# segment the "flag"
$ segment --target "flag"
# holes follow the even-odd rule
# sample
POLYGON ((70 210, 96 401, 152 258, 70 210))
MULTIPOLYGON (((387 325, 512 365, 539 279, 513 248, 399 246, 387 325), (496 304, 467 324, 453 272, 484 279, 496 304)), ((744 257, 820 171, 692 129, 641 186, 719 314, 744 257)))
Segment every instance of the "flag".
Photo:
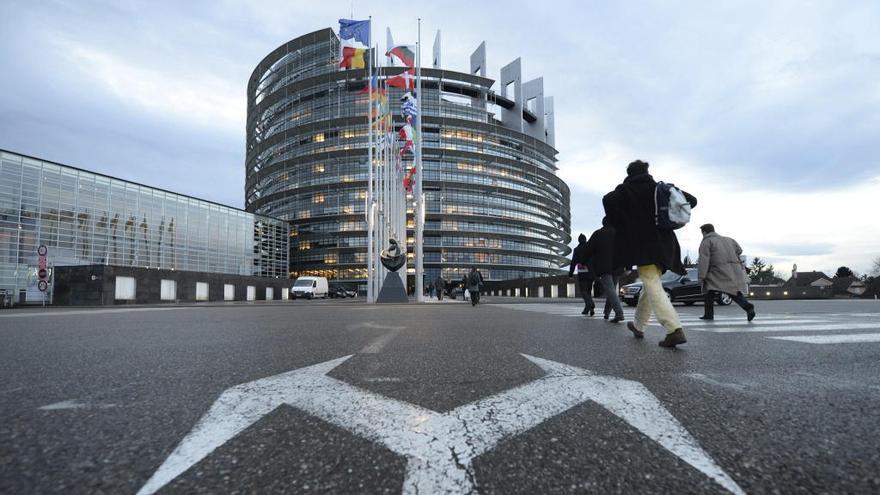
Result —
POLYGON ((411 193, 413 186, 413 178, 416 173, 415 164, 413 167, 408 170, 403 180, 406 191, 411 193))
POLYGON ((379 86, 378 81, 378 76, 374 74, 369 84, 359 91, 360 94, 362 94, 370 92, 370 87, 372 87, 372 91, 373 99, 380 99, 384 102, 386 94, 385 88, 379 86))
POLYGON ((410 68, 400 74, 392 77, 389 77, 386 81, 386 85, 389 86, 405 89, 415 89, 415 69, 410 68))
POLYGON ((410 124, 406 124, 400 129, 399 134, 400 138, 405 142, 413 142, 413 129, 410 124))
POLYGON ((392 61, 396 59, 403 65, 410 68, 414 67, 415 63, 415 52, 412 45, 399 45, 390 49, 385 56, 392 57, 392 61))
POLYGON ((340 39, 346 44, 351 45, 351 42, 357 42, 366 47, 370 45, 370 20, 361 20, 339 19, 340 28, 339 33, 340 39))
POLYGON ((367 67, 367 63, 368 49, 362 48, 346 47, 343 47, 342 59, 340 63, 340 68, 351 69, 362 69, 367 67))
POLYGON ((418 114, 417 100, 413 97, 411 93, 407 92, 402 99, 403 100, 402 107, 402 111, 403 115, 409 118, 415 119, 418 114))

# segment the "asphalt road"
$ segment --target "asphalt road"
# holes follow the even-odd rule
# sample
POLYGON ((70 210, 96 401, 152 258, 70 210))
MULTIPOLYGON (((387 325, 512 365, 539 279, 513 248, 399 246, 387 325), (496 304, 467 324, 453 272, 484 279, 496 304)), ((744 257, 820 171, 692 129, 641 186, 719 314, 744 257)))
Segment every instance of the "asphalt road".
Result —
POLYGON ((581 316, 576 303, 546 304, 488 298, 477 308, 462 303, 374 306, 348 301, 301 301, 268 305, 24 310, 0 311, 0 493, 287 493, 320 492, 351 493, 449 492, 514 493, 880 493, 880 301, 758 302, 758 318, 749 326, 738 307, 716 308, 716 322, 699 322, 700 306, 680 308, 689 342, 675 351, 657 347, 663 330, 652 326, 644 340, 636 340, 623 326, 581 316))

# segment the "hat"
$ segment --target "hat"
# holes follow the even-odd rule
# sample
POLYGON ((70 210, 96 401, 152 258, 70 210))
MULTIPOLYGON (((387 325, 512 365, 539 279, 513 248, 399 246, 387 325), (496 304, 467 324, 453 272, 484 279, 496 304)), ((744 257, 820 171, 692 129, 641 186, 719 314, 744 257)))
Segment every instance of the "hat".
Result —
POLYGON ((627 175, 630 176, 646 174, 650 163, 639 160, 637 160, 630 163, 627 168, 627 175))
POLYGON ((586 238, 585 234, 581 233, 578 237, 578 241, 581 242, 586 242, 586 238))

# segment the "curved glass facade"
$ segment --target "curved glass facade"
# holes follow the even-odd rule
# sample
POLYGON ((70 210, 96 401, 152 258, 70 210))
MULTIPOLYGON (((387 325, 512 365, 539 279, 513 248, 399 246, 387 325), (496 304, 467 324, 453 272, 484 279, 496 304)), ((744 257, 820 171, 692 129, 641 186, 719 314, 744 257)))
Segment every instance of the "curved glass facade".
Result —
MULTIPOLYGON (((317 275, 344 281, 365 280, 367 159, 366 94, 359 93, 365 86, 366 70, 338 70, 339 39, 329 28, 292 40, 271 53, 255 68, 248 85, 246 184, 246 210, 290 221, 290 276, 317 275)), ((488 281, 558 274, 567 261, 570 233, 569 188, 556 174, 556 150, 545 141, 507 127, 496 118, 498 97, 490 90, 493 80, 465 73, 422 68, 423 155, 423 188, 427 199, 424 244, 426 281, 432 282, 441 271, 447 280, 460 280, 471 266, 478 266, 488 281)), ((403 91, 389 87, 389 99, 398 101, 403 91)), ((413 222, 410 214, 408 247, 412 248, 413 222)), ((395 114, 395 125, 402 126, 402 117, 395 114)))

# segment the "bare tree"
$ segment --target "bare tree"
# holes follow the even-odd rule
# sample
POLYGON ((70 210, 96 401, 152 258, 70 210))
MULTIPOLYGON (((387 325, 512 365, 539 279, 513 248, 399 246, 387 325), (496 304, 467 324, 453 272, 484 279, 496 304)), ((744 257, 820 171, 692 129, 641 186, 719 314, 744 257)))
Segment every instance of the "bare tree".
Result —
POLYGON ((871 272, 873 276, 880 276, 880 255, 873 260, 873 262, 871 272))

